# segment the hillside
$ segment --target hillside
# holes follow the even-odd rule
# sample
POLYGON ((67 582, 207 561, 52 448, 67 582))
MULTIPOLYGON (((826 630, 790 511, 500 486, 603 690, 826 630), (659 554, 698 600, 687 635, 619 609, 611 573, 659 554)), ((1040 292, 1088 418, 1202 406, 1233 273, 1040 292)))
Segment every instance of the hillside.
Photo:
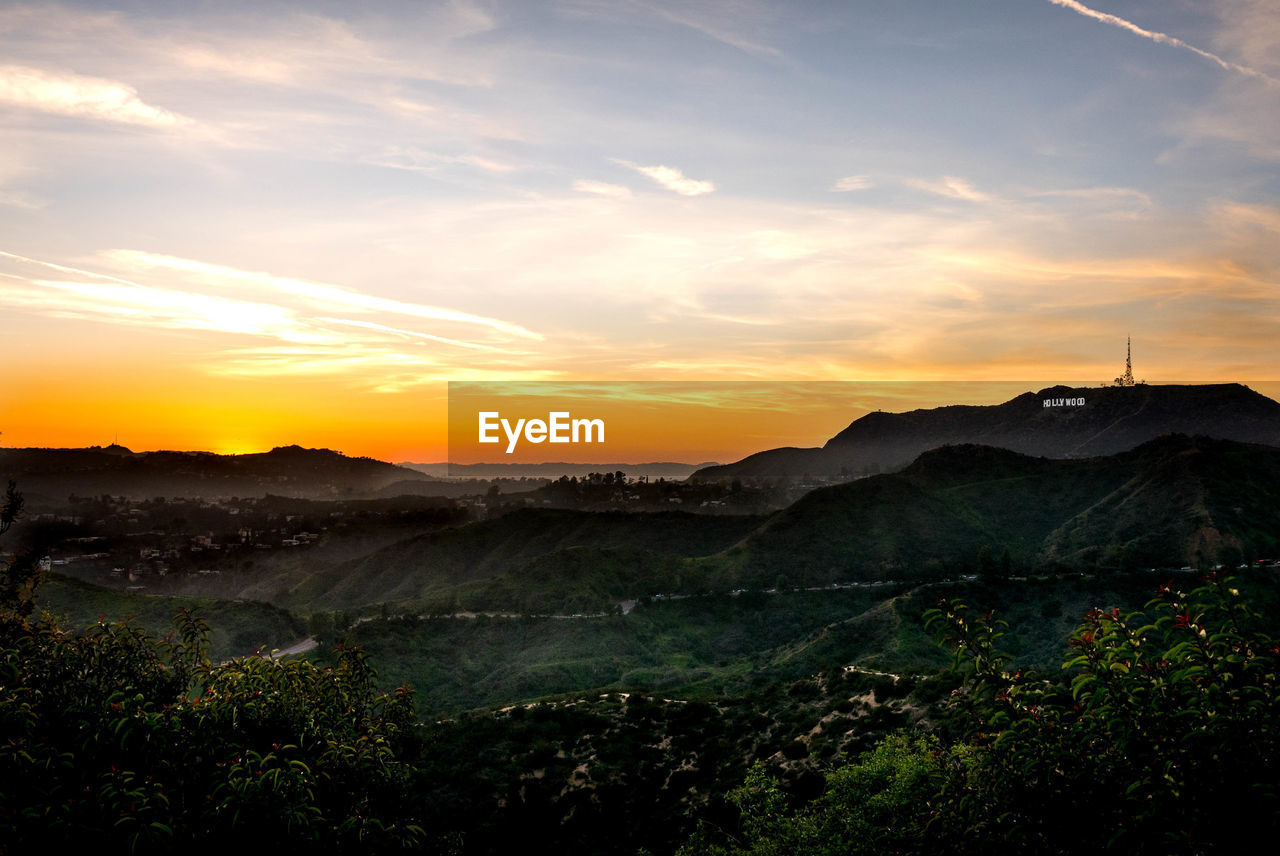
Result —
POLYGON ((987 571, 997 571, 1006 551, 1012 572, 1101 569, 1234 563, 1276 551, 1280 527, 1280 448, 1174 435, 1149 442, 1124 454, 1080 460, 1051 460, 980 446, 948 446, 923 454, 907 469, 814 491, 775 516, 733 549, 698 562, 703 572, 733 585, 769 585, 781 574, 790 583, 810 585, 873 579, 933 578, 977 571, 983 548, 991 558, 987 571))
POLYGON ((497 518, 374 542, 321 563, 296 552, 277 562, 267 555, 247 570, 198 578, 169 576, 159 590, 265 598, 297 612, 338 611, 392 615, 473 611, 527 614, 596 613, 612 611, 620 602, 661 594, 693 595, 734 590, 953 578, 980 572, 990 575, 1238 564, 1243 559, 1273 556, 1280 536, 1280 448, 1171 434, 1119 455, 1072 460, 1053 460, 985 446, 947 446, 923 454, 908 468, 813 491, 771 516, 711 516, 677 512, 596 512, 527 508, 497 518))
POLYGON ((617 462, 607 463, 548 462, 532 463, 478 463, 468 464, 441 462, 431 463, 400 462, 400 466, 414 470, 434 478, 498 479, 530 478, 553 479, 563 476, 583 477, 595 472, 624 472, 631 477, 661 478, 683 480, 700 468, 715 466, 715 462, 691 463, 656 461, 652 462, 630 463, 617 462))
POLYGON ((1280 404, 1239 384, 1205 385, 1140 385, 1132 387, 1076 388, 1057 386, 1026 393, 995 406, 956 405, 898 413, 874 412, 857 419, 820 448, 782 448, 757 453, 735 463, 701 469, 693 477, 703 479, 855 474, 887 472, 903 467, 928 450, 947 445, 981 444, 1049 458, 1080 458, 1116 454, 1168 433, 1180 433, 1280 446, 1280 404), (1083 400, 1083 404, 1055 404, 1083 400))
POLYGON ((307 578, 282 600, 294 609, 346 609, 383 602, 423 609, 446 609, 452 606, 506 608, 544 603, 547 588, 557 593, 556 610, 566 608, 575 594, 596 592, 589 605, 595 610, 645 587, 638 581, 645 569, 670 565, 669 558, 706 555, 722 550, 741 539, 761 522, 761 517, 696 515, 682 512, 640 513, 596 513, 546 509, 524 509, 499 518, 412 537, 307 578))
MULTIPOLYGON (((389 522, 362 516, 335 518, 328 512, 293 509, 295 525, 324 533, 303 548, 224 550, 222 558, 199 558, 209 572, 154 575, 144 581, 150 593, 261 599, 304 614, 340 611, 362 615, 437 614, 464 611, 534 614, 604 613, 644 596, 725 592, 730 590, 953 578, 974 573, 1011 574, 1239 564, 1245 558, 1274 557, 1280 535, 1280 448, 1173 434, 1114 456, 1055 460, 982 445, 948 446, 926 452, 905 469, 818 489, 771 516, 709 515, 675 512, 581 511, 531 507, 464 525, 419 515, 389 522)), ((283 500, 274 500, 261 515, 291 507, 283 500)), ((93 581, 122 585, 101 571, 93 581)), ((252 526, 246 512, 235 519, 252 526)))
POLYGON ((236 601, 206 597, 178 597, 146 596, 104 588, 55 574, 38 590, 37 605, 55 617, 61 627, 75 631, 100 621, 128 621, 159 637, 164 637, 173 630, 171 619, 179 607, 195 609, 210 625, 210 656, 216 661, 284 647, 296 642, 306 635, 304 625, 283 609, 264 603, 252 601, 236 601))
POLYGON ((94 496, 105 494, 135 498, 178 496, 193 498, 249 497, 270 494, 293 497, 333 498, 372 494, 398 482, 427 480, 419 472, 369 458, 349 457, 327 449, 307 449, 297 446, 279 447, 263 454, 221 455, 205 452, 162 451, 134 453, 120 446, 79 449, 0 449, 0 476, 20 482, 30 510, 63 503, 69 495, 94 496))

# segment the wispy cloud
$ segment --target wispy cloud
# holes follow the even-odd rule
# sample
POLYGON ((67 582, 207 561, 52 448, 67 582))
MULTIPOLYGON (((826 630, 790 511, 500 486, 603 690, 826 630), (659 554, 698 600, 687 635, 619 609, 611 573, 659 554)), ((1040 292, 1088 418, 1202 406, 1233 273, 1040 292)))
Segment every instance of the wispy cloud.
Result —
POLYGON ((781 50, 765 42, 767 38, 778 33, 785 18, 785 8, 774 3, 755 0, 703 0, 693 3, 682 0, 558 0, 557 5, 562 13, 618 26, 627 26, 639 21, 646 27, 651 27, 650 19, 655 18, 670 24, 688 28, 710 39, 761 59, 776 60, 785 58, 781 50))
POLYGON ((848 192, 860 190, 868 188, 872 186, 872 182, 869 176, 865 175, 851 175, 840 178, 834 183, 830 189, 833 192, 848 192))
POLYGON ((471 167, 492 173, 508 173, 517 169, 513 165, 490 158, 474 154, 447 155, 413 148, 393 147, 364 158, 364 162, 371 165, 416 172, 433 173, 444 167, 460 165, 471 167))
MULTIPOLYGON (((734 23, 742 20, 747 10, 746 3, 710 3, 705 1, 701 3, 683 4, 679 10, 655 3, 646 5, 656 14, 668 21, 688 27, 710 38, 755 56, 776 59, 783 55, 778 49, 747 37, 734 27, 734 23)), ((755 7, 758 13, 765 7, 755 7)))
POLYGON ((632 191, 627 187, 594 180, 576 180, 573 184, 573 189, 578 192, 604 196, 617 199, 628 199, 632 197, 632 191))
POLYGON ((540 340, 542 336, 521 326, 490 317, 481 316, 450 309, 389 299, 331 285, 275 276, 267 273, 247 271, 193 260, 132 250, 112 250, 103 255, 128 267, 163 269, 197 275, 214 282, 245 284, 267 288, 304 299, 311 304, 367 312, 378 312, 402 316, 480 326, 513 337, 540 340))
POLYGON ((164 129, 170 129, 193 125, 194 121, 188 117, 145 103, 133 87, 118 81, 63 72, 51 72, 24 66, 0 65, 0 101, 20 107, 58 115, 87 118, 164 129))
POLYGON ((1275 85, 1280 85, 1280 81, 1256 69, 1226 60, 1219 56, 1164 33, 1148 30, 1126 19, 1090 8, 1074 0, 1047 0, 1052 4, 1065 8, 1084 16, 1127 31, 1157 43, 1177 47, 1191 52, 1213 62, 1223 69, 1236 72, 1275 85))
POLYGON ((640 165, 626 160, 618 159, 612 159, 615 163, 630 168, 651 179, 663 187, 683 196, 697 196, 714 192, 716 188, 712 181, 691 179, 685 176, 682 171, 676 168, 663 165, 649 166, 640 165))
POLYGON ((1280 234, 1280 208, 1262 205, 1237 203, 1223 201, 1214 206, 1215 224, 1220 230, 1230 233, 1237 233, 1243 228, 1258 228, 1280 234))
POLYGON ((145 330, 189 331, 213 335, 216 351, 201 363, 202 370, 215 374, 249 376, 301 375, 346 377, 354 384, 378 391, 401 390, 462 371, 521 371, 529 354, 509 344, 513 338, 541 338, 524 328, 495 319, 364 295, 336 287, 281 278, 186 260, 129 251, 115 251, 102 258, 142 275, 149 271, 163 273, 165 285, 148 285, 131 279, 0 251, 0 306, 53 318, 133 326, 145 330), (483 326, 488 331, 487 341, 474 341, 422 331, 409 325, 425 319, 483 326), (459 360, 452 348, 464 348, 474 356, 459 360), (236 286, 251 297, 225 293, 236 286), (381 323, 399 317, 401 324, 381 323), (176 278, 182 286, 167 285, 176 278), (224 293, 208 293, 212 286, 224 293))
POLYGON ((921 179, 906 179, 905 184, 914 188, 946 197, 965 201, 982 202, 994 199, 991 195, 978 190, 967 180, 952 176, 944 176, 940 180, 932 181, 921 179))
MULTIPOLYGON (((0 304, 36 311, 55 316, 134 324, 144 327, 202 331, 268 337, 292 343, 333 344, 340 342, 340 338, 309 327, 286 308, 271 304, 150 287, 112 277, 100 277, 89 272, 77 271, 85 275, 80 280, 31 278, 5 274, 3 278, 21 283, 17 286, 0 286, 0 304)), ((70 273, 74 270, 48 264, 48 267, 70 273)), ((4 253, 6 258, 21 258, 4 253)))
POLYGON ((502 349, 494 346, 429 334, 417 331, 394 327, 367 321, 324 317, 317 320, 330 324, 355 327, 386 333, 390 333, 404 338, 428 340, 471 349, 500 352, 502 349))
POLYGON ((1149 195, 1133 188, 1103 186, 1105 187, 1095 187, 1037 191, 1029 195, 1047 197, 1075 198, 1087 200, 1106 201, 1128 199, 1148 206, 1153 203, 1149 195))
POLYGON ((37 210, 46 206, 44 201, 28 193, 18 190, 7 190, 0 187, 0 205, 27 210, 37 210))
POLYGON ((541 381, 554 378, 559 372, 500 362, 493 365, 455 364, 421 353, 384 345, 352 342, 340 348, 289 346, 229 350, 210 371, 216 375, 273 379, 283 377, 354 377, 371 379, 367 387, 371 392, 392 394, 449 381, 541 381))

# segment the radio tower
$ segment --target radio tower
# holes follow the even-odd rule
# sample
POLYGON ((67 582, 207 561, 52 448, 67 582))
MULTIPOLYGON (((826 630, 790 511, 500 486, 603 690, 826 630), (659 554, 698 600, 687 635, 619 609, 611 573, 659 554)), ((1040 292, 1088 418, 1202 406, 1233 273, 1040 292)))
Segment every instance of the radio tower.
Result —
POLYGON ((1124 374, 1122 376, 1115 379, 1115 385, 1121 387, 1131 387, 1137 385, 1132 373, 1131 356, 1131 338, 1127 337, 1127 343, 1126 366, 1124 374))

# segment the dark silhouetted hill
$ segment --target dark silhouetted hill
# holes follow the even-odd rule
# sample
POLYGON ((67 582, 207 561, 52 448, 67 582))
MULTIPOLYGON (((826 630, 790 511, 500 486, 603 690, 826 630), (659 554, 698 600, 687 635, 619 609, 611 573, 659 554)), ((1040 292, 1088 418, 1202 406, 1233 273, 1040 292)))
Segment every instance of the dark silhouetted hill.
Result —
POLYGON ((496 478, 538 478, 555 479, 561 476, 580 477, 593 473, 610 473, 621 471, 631 478, 645 477, 652 479, 663 478, 682 481, 698 469, 715 466, 714 462, 690 463, 660 461, 637 463, 587 463, 565 462, 517 463, 478 463, 470 464, 401 462, 401 466, 412 469, 435 478, 491 479, 496 478))
POLYGON ((874 412, 859 418, 820 448, 783 448, 761 452, 731 464, 701 469, 693 477, 705 479, 760 476, 851 475, 893 471, 907 465, 922 453, 945 445, 980 444, 1048 458, 1080 458, 1121 453, 1162 435, 1176 433, 1280 446, 1280 404, 1242 385, 1236 383, 1205 385, 1140 385, 1132 387, 1077 388, 1057 386, 1022 395, 1001 404, 988 406, 956 405, 898 413, 874 412), (1085 400, 1083 405, 1045 407, 1044 401, 1085 400))
POLYGON ((70 495, 91 496, 106 494, 136 498, 171 496, 215 498, 274 495, 313 498, 351 497, 372 494, 396 482, 426 480, 418 472, 366 457, 349 457, 327 449, 308 449, 293 445, 255 454, 221 455, 205 452, 162 451, 135 453, 119 446, 78 449, 0 449, 0 476, 18 480, 30 506, 63 501, 70 495))
POLYGON ((768 518, 710 517, 678 513, 600 513, 535 509, 410 538, 309 576, 291 589, 286 604, 301 609, 350 609, 383 601, 428 610, 595 611, 617 600, 665 592, 688 594, 762 588, 953 578, 969 573, 1086 572, 1230 564, 1275 553, 1280 535, 1280 448, 1207 438, 1167 435, 1115 456, 1054 460, 971 443, 927 451, 904 470, 819 489, 768 518))
POLYGON ((1117 455, 1077 460, 1034 458, 1004 449, 971 445, 948 446, 924 453, 906 469, 814 491, 782 511, 726 553, 703 560, 707 573, 723 577, 727 584, 766 585, 780 575, 792 584, 944 577, 981 570, 978 558, 984 548, 992 563, 985 570, 996 571, 1006 551, 1012 571, 1115 570, 1238 562, 1275 552, 1280 533, 1280 448, 1171 434, 1117 455))
POLYGON ((648 586, 639 582, 645 570, 668 565, 667 558, 701 556, 722 550, 741 539, 762 521, 760 517, 698 515, 681 512, 636 513, 525 509, 491 520, 413 537, 308 578, 291 592, 287 602, 306 608, 347 608, 383 602, 407 604, 437 603, 444 594, 469 585, 471 594, 486 593, 483 602, 462 602, 460 606, 521 604, 528 607, 542 598, 535 590, 550 587, 561 593, 576 586, 623 597, 648 586), (599 579, 582 579, 594 572, 599 579))

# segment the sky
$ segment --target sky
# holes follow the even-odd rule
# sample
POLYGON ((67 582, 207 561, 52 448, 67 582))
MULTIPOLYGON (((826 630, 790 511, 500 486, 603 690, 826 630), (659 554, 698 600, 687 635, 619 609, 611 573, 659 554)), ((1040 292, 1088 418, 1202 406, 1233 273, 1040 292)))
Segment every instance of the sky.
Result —
MULTIPOLYGON (((247 453, 293 442, 400 461, 443 458, 448 381, 749 381, 1111 379, 1123 370, 1125 337, 1133 336, 1136 373, 1151 381, 1274 381, 1280 331, 1280 11, 1273 0, 953 0, 881 2, 570 0, 539 2, 167 2, 0 4, 0 319, 8 360, 0 395, 2 446, 124 445, 247 453)), ((821 442, 833 426, 806 418, 797 446, 821 442)))

